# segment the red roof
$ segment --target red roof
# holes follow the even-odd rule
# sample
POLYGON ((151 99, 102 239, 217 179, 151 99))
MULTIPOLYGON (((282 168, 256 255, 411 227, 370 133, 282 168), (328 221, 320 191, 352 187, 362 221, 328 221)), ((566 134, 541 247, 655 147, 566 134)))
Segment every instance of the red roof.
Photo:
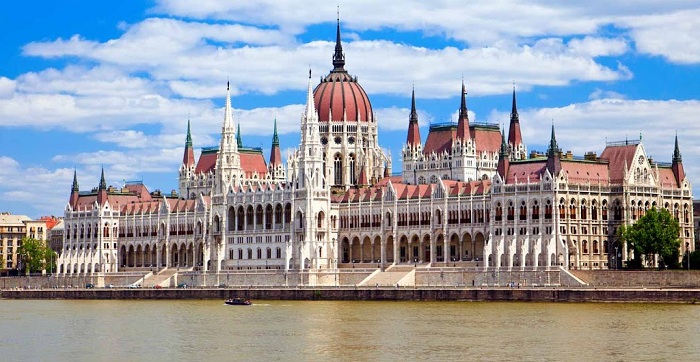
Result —
POLYGON ((471 137, 475 140, 476 144, 476 150, 480 153, 485 151, 488 152, 498 152, 500 149, 502 138, 501 134, 499 129, 495 128, 484 128, 477 126, 471 128, 471 137))
POLYGON ((257 172, 260 178, 264 178, 267 173, 267 166, 265 162, 264 156, 262 152, 244 152, 246 151, 240 153, 240 164, 245 174, 246 178, 251 178, 254 172, 257 172))
POLYGON ((631 145, 611 146, 606 147, 600 157, 602 159, 609 160, 610 176, 610 182, 613 184, 621 183, 624 177, 624 172, 625 162, 628 168, 632 166, 633 162, 633 158, 637 148, 636 144, 631 145))
POLYGON ((216 165, 217 158, 218 156, 218 152, 202 152, 199 158, 197 165, 195 169, 195 173, 204 173, 213 172, 216 165))
POLYGON ((456 127, 452 126, 450 127, 441 127, 431 128, 428 135, 423 152, 425 154, 430 154, 434 152, 439 154, 446 150, 449 152, 451 149, 453 140, 456 140, 456 127))
POLYGON ((675 175, 672 169, 667 167, 658 167, 659 175, 659 182, 662 187, 669 188, 678 188, 678 184, 677 184, 675 175))
POLYGON ((546 169, 546 159, 532 162, 518 162, 510 163, 505 180, 507 184, 521 183, 525 183, 528 179, 533 182, 540 180, 546 169))
POLYGON ((561 166, 563 171, 567 172, 569 183, 578 184, 587 183, 601 185, 609 185, 609 168, 607 163, 592 161, 583 161, 561 160, 561 166))

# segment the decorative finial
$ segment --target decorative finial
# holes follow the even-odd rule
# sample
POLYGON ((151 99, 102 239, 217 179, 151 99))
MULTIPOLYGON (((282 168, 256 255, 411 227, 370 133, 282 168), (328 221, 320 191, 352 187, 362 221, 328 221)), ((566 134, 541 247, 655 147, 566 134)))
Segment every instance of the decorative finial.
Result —
POLYGON ((310 65, 309 68, 309 79, 311 79, 312 71, 310 65))

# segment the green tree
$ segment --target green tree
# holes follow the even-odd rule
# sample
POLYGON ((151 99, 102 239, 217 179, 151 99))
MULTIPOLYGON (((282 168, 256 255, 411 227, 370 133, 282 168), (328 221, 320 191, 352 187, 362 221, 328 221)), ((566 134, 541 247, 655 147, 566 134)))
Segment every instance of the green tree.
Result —
POLYGON ((55 252, 48 247, 44 241, 26 237, 23 237, 21 241, 21 246, 18 247, 17 254, 21 261, 22 266, 26 274, 40 272, 47 269, 50 265, 49 264, 55 260, 55 252))
POLYGON ((643 255, 648 263, 652 261, 655 255, 659 255, 661 262, 670 267, 675 267, 678 263, 680 242, 679 237, 680 228, 677 220, 674 219, 668 210, 652 208, 634 224, 627 226, 621 226, 618 230, 618 235, 622 241, 627 243, 628 247, 634 252, 634 260, 630 265, 643 266, 642 257, 643 255))

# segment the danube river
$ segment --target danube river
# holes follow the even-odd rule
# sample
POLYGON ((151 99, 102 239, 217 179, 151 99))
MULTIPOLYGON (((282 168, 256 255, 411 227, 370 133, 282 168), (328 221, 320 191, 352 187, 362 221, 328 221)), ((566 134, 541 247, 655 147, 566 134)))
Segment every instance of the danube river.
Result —
POLYGON ((274 361, 451 361, 487 360, 492 361, 631 361, 700 360, 700 306, 669 304, 442 302, 254 301, 254 306, 225 306, 222 301, 149 301, 13 300, 1 300, 0 305, 0 355, 3 361, 274 361))

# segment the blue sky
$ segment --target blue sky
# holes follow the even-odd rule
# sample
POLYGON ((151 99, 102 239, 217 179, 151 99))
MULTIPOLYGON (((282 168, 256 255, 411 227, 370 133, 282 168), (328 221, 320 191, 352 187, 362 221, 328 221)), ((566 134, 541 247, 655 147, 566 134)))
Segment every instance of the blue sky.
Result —
MULTIPOLYGON (((335 37, 336 3, 312 1, 139 0, 106 2, 77 0, 66 2, 45 1, 3 2, 0 18, 0 210, 33 217, 63 214, 75 168, 82 191, 98 185, 100 168, 104 167, 108 183, 116 186, 130 180, 141 180, 152 190, 169 191, 177 187, 177 170, 181 161, 187 120, 191 120, 195 149, 218 144, 227 79, 231 81, 234 121, 240 122, 244 144, 262 148, 268 157, 273 119, 277 118, 283 154, 297 146, 309 66, 316 80, 330 71, 335 37)), ((380 126, 380 144, 393 155, 395 171, 400 169, 400 157, 409 115, 411 87, 415 85, 423 140, 430 124, 455 120, 463 77, 468 91, 468 106, 473 120, 507 125, 513 84, 517 90, 523 138, 529 150, 545 150, 551 123, 555 124, 559 146, 580 156, 588 151, 602 152, 606 141, 643 138, 645 149, 656 161, 671 162, 674 136, 678 133, 684 165, 692 183, 700 185, 700 149, 694 140, 700 135, 700 37, 700 5, 695 1, 630 0, 573 2, 569 1, 386 1, 339 1, 343 45, 346 56, 346 69, 356 77, 369 95, 380 126)))

